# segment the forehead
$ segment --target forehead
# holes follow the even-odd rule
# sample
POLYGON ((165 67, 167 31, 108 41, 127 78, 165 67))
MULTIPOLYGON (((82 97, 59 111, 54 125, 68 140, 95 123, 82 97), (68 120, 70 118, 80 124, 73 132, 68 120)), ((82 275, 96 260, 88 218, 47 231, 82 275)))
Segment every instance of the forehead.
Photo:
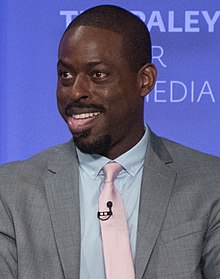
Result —
POLYGON ((111 59, 109 60, 118 59, 122 59, 122 52, 123 36, 119 33, 104 29, 94 27, 90 26, 78 26, 80 27, 73 28, 67 31, 63 37, 60 45, 58 55, 60 59, 70 58, 89 59, 111 59))

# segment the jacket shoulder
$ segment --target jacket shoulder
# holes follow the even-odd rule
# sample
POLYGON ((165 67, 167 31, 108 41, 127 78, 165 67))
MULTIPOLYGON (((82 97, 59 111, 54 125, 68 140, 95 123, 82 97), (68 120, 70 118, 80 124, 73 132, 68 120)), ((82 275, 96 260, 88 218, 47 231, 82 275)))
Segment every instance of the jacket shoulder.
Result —
POLYGON ((25 160, 20 161, 16 161, 7 163, 0 166, 0 188, 5 187, 6 183, 8 186, 14 184, 19 180, 22 180, 23 182, 28 181, 28 183, 36 184, 44 175, 48 169, 48 165, 53 161, 59 160, 59 157, 66 153, 70 153, 73 148, 72 142, 68 142, 66 143, 57 145, 49 148, 25 160))
POLYGON ((187 147, 183 145, 167 139, 163 138, 161 138, 162 141, 173 160, 174 166, 175 164, 177 168, 185 169, 194 168, 207 170, 214 171, 218 170, 219 172, 219 177, 220 175, 220 158, 216 156, 204 153, 200 151, 187 147))

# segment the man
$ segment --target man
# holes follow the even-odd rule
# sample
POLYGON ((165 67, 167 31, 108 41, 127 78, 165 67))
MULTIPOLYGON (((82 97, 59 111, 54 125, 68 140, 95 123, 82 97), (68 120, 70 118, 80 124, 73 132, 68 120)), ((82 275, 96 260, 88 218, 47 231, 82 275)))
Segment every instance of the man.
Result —
POLYGON ((61 39, 58 55, 58 80, 57 91, 58 109, 68 126, 73 136, 73 140, 65 144, 53 147, 22 162, 9 163, 1 167, 0 190, 0 268, 1 278, 37 279, 42 278, 90 278, 105 279, 105 272, 99 221, 97 215, 100 191, 103 183, 103 166, 110 161, 118 162, 123 168, 116 179, 116 186, 124 202, 136 279, 145 278, 173 278, 220 278, 220 159, 206 155, 177 144, 166 139, 157 137, 143 121, 143 112, 144 98, 153 88, 156 78, 156 69, 151 63, 151 46, 149 34, 144 23, 134 15, 118 7, 105 5, 89 9, 72 21, 61 39))

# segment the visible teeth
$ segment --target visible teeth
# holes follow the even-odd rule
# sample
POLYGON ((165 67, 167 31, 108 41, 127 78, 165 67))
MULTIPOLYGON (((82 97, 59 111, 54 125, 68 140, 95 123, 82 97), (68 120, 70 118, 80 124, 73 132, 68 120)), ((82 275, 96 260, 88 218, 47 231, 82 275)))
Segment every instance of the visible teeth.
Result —
POLYGON ((87 118, 96 116, 100 114, 100 112, 96 112, 92 113, 86 113, 74 115, 72 116, 76 119, 86 119, 87 118))

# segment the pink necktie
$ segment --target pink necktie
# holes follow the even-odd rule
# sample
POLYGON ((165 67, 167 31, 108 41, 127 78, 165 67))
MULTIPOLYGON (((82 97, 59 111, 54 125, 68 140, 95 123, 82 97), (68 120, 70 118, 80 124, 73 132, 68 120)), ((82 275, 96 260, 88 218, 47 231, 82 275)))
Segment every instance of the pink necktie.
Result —
POLYGON ((119 193, 114 186, 114 181, 116 177, 119 173, 122 168, 118 163, 109 163, 104 166, 104 174, 105 176, 104 187, 100 196, 99 203, 99 209, 98 216, 100 220, 103 247, 105 266, 106 275, 106 279, 135 279, 134 267, 131 252, 127 224, 123 202, 119 193))

